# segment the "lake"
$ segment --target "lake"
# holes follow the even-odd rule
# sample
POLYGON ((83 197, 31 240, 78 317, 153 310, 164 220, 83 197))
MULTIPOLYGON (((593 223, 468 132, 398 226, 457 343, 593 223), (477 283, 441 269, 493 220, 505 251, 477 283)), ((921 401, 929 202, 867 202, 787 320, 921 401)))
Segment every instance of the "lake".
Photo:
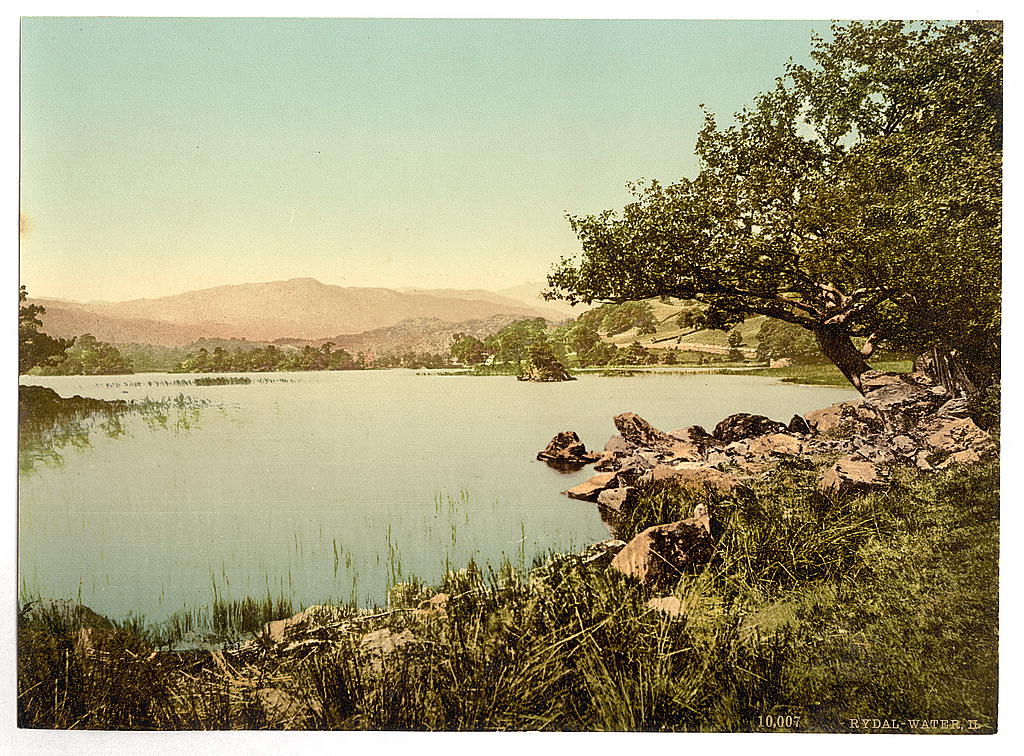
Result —
POLYGON ((766 377, 658 373, 625 378, 585 375, 570 383, 520 383, 513 378, 419 375, 407 370, 249 374, 252 384, 199 387, 169 384, 188 375, 22 377, 21 382, 47 386, 66 397, 77 395, 105 399, 196 397, 210 403, 197 411, 171 409, 165 422, 128 414, 116 433, 93 428, 86 443, 65 446, 55 458, 21 472, 19 491, 19 584, 23 594, 77 599, 101 613, 119 619, 132 612, 153 620, 221 598, 285 595, 297 604, 354 600, 363 605, 383 603, 388 585, 412 575, 435 582, 447 567, 464 567, 468 560, 497 567, 504 557, 519 567, 548 552, 576 549, 609 536, 594 505, 565 498, 559 492, 591 476, 590 468, 562 475, 534 458, 558 431, 576 430, 589 448, 600 449, 614 432, 613 415, 632 410, 665 431, 697 423, 710 429, 727 414, 752 411, 786 422, 795 414, 852 397, 851 389, 784 384, 766 377))

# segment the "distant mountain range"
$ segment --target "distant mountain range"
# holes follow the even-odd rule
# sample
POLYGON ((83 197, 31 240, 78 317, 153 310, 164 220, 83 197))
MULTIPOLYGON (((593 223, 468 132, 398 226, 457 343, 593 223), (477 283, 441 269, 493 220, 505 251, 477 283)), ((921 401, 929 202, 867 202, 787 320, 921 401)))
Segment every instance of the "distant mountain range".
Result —
POLYGON ((498 314, 482 319, 474 319, 458 322, 432 318, 413 318, 403 320, 396 324, 355 334, 341 334, 328 339, 306 340, 290 339, 276 341, 278 345, 302 347, 307 344, 316 347, 328 342, 353 354, 360 352, 378 355, 389 353, 403 354, 411 352, 447 353, 453 342, 452 337, 455 333, 462 333, 482 339, 497 332, 510 323, 522 319, 522 315, 508 314, 498 314))
MULTIPOLYGON (((251 341, 332 341, 348 349, 357 342, 343 337, 391 327, 411 320, 396 333, 382 333, 364 338, 365 343, 408 343, 415 351, 441 351, 418 346, 437 343, 441 332, 470 320, 490 327, 489 319, 498 317, 496 330, 506 323, 524 317, 541 317, 557 323, 574 315, 564 303, 546 303, 538 296, 544 284, 529 284, 498 292, 484 290, 424 289, 401 290, 327 285, 309 277, 280 281, 222 286, 165 297, 114 302, 79 302, 33 297, 31 301, 45 306, 44 331, 64 338, 89 333, 104 342, 182 346, 203 338, 244 339, 251 341)), ((456 330, 475 331, 476 324, 456 330)))

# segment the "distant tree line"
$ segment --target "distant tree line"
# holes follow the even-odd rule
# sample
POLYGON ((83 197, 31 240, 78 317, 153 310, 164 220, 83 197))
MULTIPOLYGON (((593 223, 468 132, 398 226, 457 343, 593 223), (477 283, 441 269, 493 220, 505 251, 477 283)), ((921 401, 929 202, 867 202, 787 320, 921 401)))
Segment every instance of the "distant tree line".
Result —
POLYGON ((333 343, 327 342, 316 348, 308 344, 298 350, 286 349, 273 345, 252 349, 228 349, 218 346, 211 351, 205 348, 189 354, 175 366, 172 372, 192 373, 247 372, 269 372, 378 369, 399 367, 412 369, 445 367, 453 362, 449 355, 426 352, 387 353, 380 355, 370 355, 359 352, 354 356, 344 349, 336 349, 333 343))
POLYGON ((39 366, 36 372, 42 375, 120 375, 134 373, 131 362, 124 357, 118 349, 108 343, 98 341, 92 334, 85 334, 74 339, 72 344, 60 358, 51 358, 47 363, 39 366))

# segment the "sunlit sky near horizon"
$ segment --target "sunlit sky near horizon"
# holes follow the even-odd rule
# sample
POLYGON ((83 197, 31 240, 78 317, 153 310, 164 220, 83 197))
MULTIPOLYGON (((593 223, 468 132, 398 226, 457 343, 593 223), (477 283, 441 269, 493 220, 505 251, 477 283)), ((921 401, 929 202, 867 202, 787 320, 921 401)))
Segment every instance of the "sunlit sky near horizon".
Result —
POLYGON ((693 148, 704 104, 723 121, 773 84, 788 58, 806 63, 813 31, 828 34, 827 21, 532 21, 28 18, 22 23, 21 180, 21 277, 32 295, 84 300, 153 297, 217 285, 312 276, 326 283, 353 286, 499 288, 540 280, 556 260, 578 248, 564 215, 621 207, 629 198, 624 183, 642 177, 670 181, 696 172, 693 148))

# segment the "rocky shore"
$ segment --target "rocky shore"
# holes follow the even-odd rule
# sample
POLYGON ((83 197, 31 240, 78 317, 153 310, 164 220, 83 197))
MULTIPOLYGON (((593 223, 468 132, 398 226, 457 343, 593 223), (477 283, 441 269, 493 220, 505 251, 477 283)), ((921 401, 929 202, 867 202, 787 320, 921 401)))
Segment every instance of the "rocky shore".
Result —
POLYGON ((537 458, 562 469, 594 464, 595 476, 563 492, 569 498, 596 503, 614 538, 600 546, 614 555, 609 567, 653 586, 709 563, 717 538, 714 497, 733 494, 783 461, 824 467, 816 489, 826 500, 887 488, 893 467, 907 465, 923 472, 941 470, 955 464, 972 464, 997 457, 997 442, 972 419, 972 402, 954 395, 921 369, 909 374, 867 373, 862 397, 792 417, 787 424, 764 416, 738 413, 725 418, 710 432, 697 425, 663 432, 634 413, 623 413, 613 419, 619 432, 609 439, 600 453, 589 452, 573 431, 560 432, 537 458), (617 539, 633 513, 641 487, 659 483, 708 494, 707 503, 698 503, 691 518, 652 526, 627 542, 617 539))

